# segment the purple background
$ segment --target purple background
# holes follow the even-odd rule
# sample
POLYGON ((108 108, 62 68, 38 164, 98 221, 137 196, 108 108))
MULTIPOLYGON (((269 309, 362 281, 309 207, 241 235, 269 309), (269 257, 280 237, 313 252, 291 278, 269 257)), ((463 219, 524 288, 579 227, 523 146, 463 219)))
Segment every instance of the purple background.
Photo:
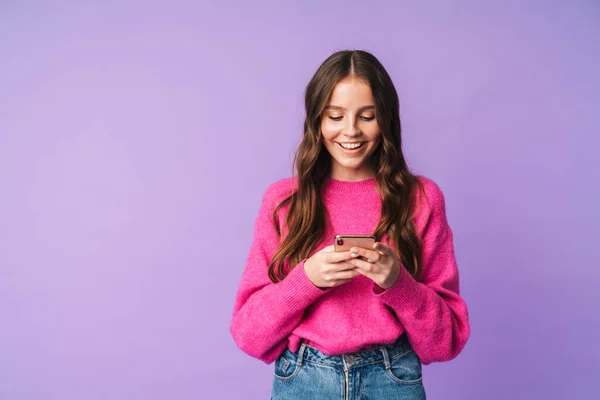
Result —
POLYGON ((266 399, 270 391, 272 368, 239 352, 228 331, 234 297, 252 237, 252 229, 262 193, 272 181, 290 175, 292 156, 301 134, 303 89, 319 64, 332 52, 348 47, 371 50, 389 70, 400 94, 406 154, 414 171, 434 179, 444 190, 461 272, 461 291, 471 310, 472 336, 463 353, 454 361, 424 368, 428 399, 569 399, 594 397, 599 371, 599 235, 600 7, 598 1, 496 1, 360 2, 307 0, 292 2, 120 2, 0 2, 0 400, 130 399, 266 399))

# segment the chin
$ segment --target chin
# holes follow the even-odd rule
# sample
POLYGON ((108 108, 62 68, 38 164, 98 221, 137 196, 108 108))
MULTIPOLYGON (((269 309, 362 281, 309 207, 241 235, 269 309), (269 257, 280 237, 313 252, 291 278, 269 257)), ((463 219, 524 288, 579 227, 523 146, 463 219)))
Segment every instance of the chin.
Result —
POLYGON ((364 163, 361 162, 359 163, 350 162, 352 163, 345 162, 342 162, 338 161, 338 164, 344 168, 350 170, 359 170, 364 167, 364 163))

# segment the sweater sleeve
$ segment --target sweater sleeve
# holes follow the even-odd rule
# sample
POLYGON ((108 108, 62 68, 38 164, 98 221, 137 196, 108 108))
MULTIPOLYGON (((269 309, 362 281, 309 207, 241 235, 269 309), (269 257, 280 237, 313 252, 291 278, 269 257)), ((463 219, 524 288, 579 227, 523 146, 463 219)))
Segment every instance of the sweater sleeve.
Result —
POLYGON ((309 279, 304 270, 304 261, 300 262, 281 282, 273 283, 268 276, 268 266, 279 245, 279 239, 272 222, 272 218, 277 191, 274 183, 264 194, 258 216, 255 221, 254 235, 247 261, 236 296, 230 331, 235 342, 242 351, 269 364, 276 360, 287 345, 287 338, 301 320, 306 308, 327 292, 315 286, 309 279))
POLYGON ((444 196, 438 186, 430 180, 424 184, 428 204, 425 208, 425 214, 423 218, 422 241, 423 251, 421 277, 417 282, 403 266, 397 282, 389 290, 382 291, 379 287, 374 287, 374 293, 385 304, 393 309, 403 326, 410 343, 424 365, 434 362, 451 360, 459 354, 465 345, 470 335, 470 329, 466 304, 459 294, 459 274, 454 252, 452 231, 447 221, 444 196))

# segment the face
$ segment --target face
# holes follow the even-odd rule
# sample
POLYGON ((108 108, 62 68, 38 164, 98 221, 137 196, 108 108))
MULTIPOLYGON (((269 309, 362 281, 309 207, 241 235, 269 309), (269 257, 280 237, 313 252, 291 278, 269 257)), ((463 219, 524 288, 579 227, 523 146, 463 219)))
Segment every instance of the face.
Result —
POLYGON ((362 80, 350 77, 341 81, 335 86, 330 99, 323 113, 321 120, 321 130, 325 146, 332 157, 332 166, 331 177, 338 180, 353 181, 363 180, 374 176, 370 160, 372 155, 380 143, 381 137, 380 130, 375 115, 375 105, 372 92, 368 84, 362 80))

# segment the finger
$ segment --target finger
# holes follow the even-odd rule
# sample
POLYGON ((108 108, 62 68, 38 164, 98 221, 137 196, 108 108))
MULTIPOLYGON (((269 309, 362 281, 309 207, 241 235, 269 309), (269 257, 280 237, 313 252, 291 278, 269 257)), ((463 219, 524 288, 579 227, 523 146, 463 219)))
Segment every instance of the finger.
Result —
POLYGON ((375 264, 365 261, 358 259, 353 259, 347 262, 353 265, 358 269, 366 273, 371 274, 375 273, 377 268, 376 268, 375 264))
POLYGON ((392 248, 386 244, 381 242, 376 242, 373 247, 376 251, 383 253, 385 255, 390 256, 394 256, 394 252, 392 248))
POLYGON ((322 273, 324 273, 328 274, 343 271, 352 270, 356 268, 356 266, 352 264, 348 261, 344 261, 342 262, 331 264, 326 266, 322 273))
POLYGON ((330 245, 326 247, 325 247, 319 251, 322 252, 327 253, 335 251, 334 250, 334 245, 330 245))
POLYGON ((355 278, 351 278, 351 279, 338 280, 334 282, 333 281, 332 287, 335 287, 340 286, 349 282, 355 278))
POLYGON ((328 253, 326 260, 329 263, 333 264, 352 259, 352 257, 350 251, 345 251, 343 252, 336 252, 328 253))
POLYGON ((364 276, 370 279, 370 273, 363 270, 359 268, 355 268, 355 271, 359 274, 364 276))
POLYGON ((354 247, 350 249, 351 253, 352 254, 356 254, 355 258, 356 257, 361 256, 365 258, 368 262, 370 262, 374 263, 379 261, 381 257, 380 253, 374 250, 366 249, 359 247, 354 247))
POLYGON ((332 280, 336 281, 343 280, 350 280, 359 275, 361 274, 355 269, 351 269, 353 270, 349 270, 335 273, 332 276, 332 280))

